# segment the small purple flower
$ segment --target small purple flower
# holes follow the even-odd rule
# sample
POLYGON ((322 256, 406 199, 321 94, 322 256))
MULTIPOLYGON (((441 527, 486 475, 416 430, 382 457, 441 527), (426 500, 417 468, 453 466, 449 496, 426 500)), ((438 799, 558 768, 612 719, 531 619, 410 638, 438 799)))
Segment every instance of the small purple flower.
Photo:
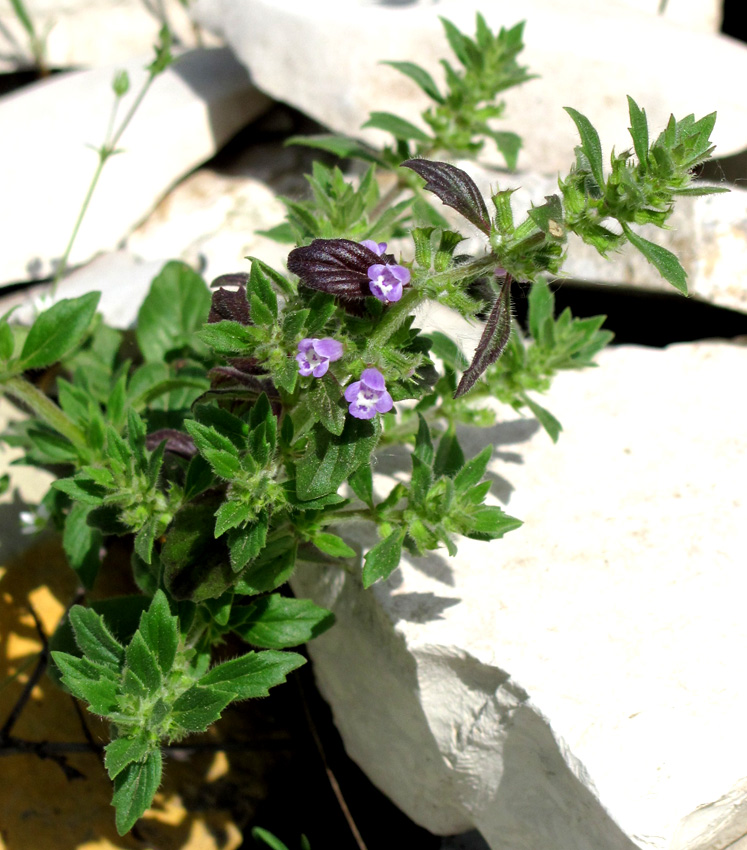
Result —
POLYGON ((352 383, 346 388, 344 396, 349 405, 349 411, 352 416, 361 419, 371 419, 378 413, 385 413, 391 410, 393 406, 393 401, 391 395, 386 389, 384 376, 376 368, 368 368, 362 372, 360 380, 352 383))
POLYGON ((331 338, 305 338, 298 343, 298 352, 296 356, 299 366, 299 373, 304 376, 312 375, 318 378, 323 376, 328 371, 329 363, 341 359, 343 352, 343 347, 341 343, 331 338))
POLYGON ((380 257, 385 253, 387 247, 387 243, 385 242, 376 243, 375 241, 371 240, 363 240, 360 244, 367 248, 380 257))
POLYGON ((404 285, 410 282, 410 273, 408 269, 400 265, 394 264, 374 264, 368 268, 369 285, 371 292, 377 299, 386 303, 399 301, 402 297, 404 285))

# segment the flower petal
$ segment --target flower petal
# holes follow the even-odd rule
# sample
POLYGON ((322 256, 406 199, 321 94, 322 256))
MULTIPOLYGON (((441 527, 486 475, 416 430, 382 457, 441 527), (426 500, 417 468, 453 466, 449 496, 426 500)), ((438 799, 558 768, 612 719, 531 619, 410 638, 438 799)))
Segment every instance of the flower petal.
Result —
POLYGON ((361 387, 361 381, 357 381, 350 384, 345 390, 344 394, 345 400, 349 402, 353 402, 356 400, 361 387))
POLYGON ((374 368, 368 368, 363 371, 361 375, 360 384, 364 385, 367 388, 376 392, 381 392, 385 390, 385 380, 380 371, 374 368))
POLYGON ((385 413, 390 411, 393 407, 393 401, 392 397, 388 391, 384 391, 376 403, 375 408, 378 413, 385 413))
POLYGON ((313 341, 313 348, 319 356, 324 357, 331 361, 339 360, 343 354, 343 344, 332 338, 325 338, 313 341))

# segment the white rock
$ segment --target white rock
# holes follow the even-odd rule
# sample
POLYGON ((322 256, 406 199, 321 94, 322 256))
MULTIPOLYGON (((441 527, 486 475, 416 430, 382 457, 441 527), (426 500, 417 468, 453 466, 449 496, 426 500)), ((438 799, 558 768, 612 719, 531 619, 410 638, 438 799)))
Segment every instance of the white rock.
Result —
POLYGON ((747 148, 747 107, 734 81, 747 77, 747 47, 726 37, 685 29, 678 24, 620 2, 528 0, 519 7, 505 0, 485 4, 472 0, 451 0, 429 5, 382 6, 338 0, 310 4, 304 0, 196 0, 195 15, 202 24, 223 36, 250 70, 257 85, 273 97, 297 107, 336 132, 358 136, 378 145, 391 139, 379 130, 359 130, 372 110, 392 111, 416 123, 427 101, 417 86, 394 70, 380 64, 382 60, 413 61, 427 68, 437 80, 444 76, 438 60, 451 55, 437 16, 448 18, 467 33, 474 32, 475 11, 481 10, 493 29, 526 19, 524 63, 541 78, 506 93, 507 115, 501 126, 519 133, 525 141, 518 165, 525 169, 553 174, 568 169, 578 140, 574 124, 561 107, 571 105, 588 116, 607 145, 626 146, 627 93, 636 99, 656 126, 665 124, 671 111, 679 117, 719 112, 714 138, 721 156, 747 148))
POLYGON ((208 282, 224 273, 249 270, 248 256, 256 256, 275 268, 283 269, 291 246, 280 244, 257 233, 284 222, 285 209, 277 196, 277 174, 281 173, 286 183, 294 177, 297 188, 303 183, 298 158, 301 149, 273 145, 255 150, 250 149, 233 164, 228 173, 219 173, 210 168, 202 168, 182 182, 162 201, 147 220, 131 234, 126 243, 129 251, 148 260, 166 256, 181 259, 200 269, 208 282))
MULTIPOLYGON (((184 47, 216 46, 217 40, 209 34, 195 28, 183 3, 178 0, 158 0, 158 5, 135 0, 64 0, 24 0, 23 4, 38 34, 45 35, 45 58, 48 68, 59 68, 109 65, 125 61, 148 51, 156 41, 162 24, 167 21, 174 38, 184 47)), ((35 64, 28 36, 9 2, 0 6, 0 72, 30 67, 35 64)))
MULTIPOLYGON (((477 826, 493 850, 716 850, 747 836, 747 739, 744 734, 747 698, 742 649, 746 641, 744 552, 747 545, 743 485, 747 475, 746 402, 734 383, 747 367, 747 347, 701 342, 660 350, 626 347, 603 351, 598 370, 560 374, 544 402, 566 427, 556 447, 531 419, 510 418, 489 431, 463 434, 467 456, 491 442, 498 450, 491 466, 498 497, 525 525, 493 545, 461 540, 457 558, 408 559, 389 581, 364 593, 356 577, 330 567, 304 566, 295 577, 294 591, 335 610, 337 626, 310 644, 320 688, 330 703, 349 754, 412 819, 437 833, 456 833, 477 826)), ((407 454, 388 451, 379 460, 379 472, 398 479, 410 469, 407 454)))
POLYGON ((18 309, 13 314, 13 320, 30 325, 39 311, 45 309, 61 299, 74 298, 93 291, 101 291, 98 310, 111 327, 126 329, 134 326, 139 309, 150 288, 153 278, 157 276, 168 260, 163 258, 145 261, 125 251, 120 251, 99 256, 88 264, 76 270, 60 282, 53 295, 51 286, 47 284, 21 291, 0 300, 1 309, 5 311, 19 304, 18 309))
MULTIPOLYGON (((0 257, 0 283, 47 277, 62 255, 97 164, 97 155, 86 146, 102 144, 114 99, 111 86, 114 69, 104 68, 58 76, 0 99, 0 183, 4 200, 0 212, 0 230, 5 236, 0 257)), ((266 109, 270 102, 252 86, 244 68, 224 49, 188 51, 154 82, 120 141, 123 153, 109 158, 71 254, 71 266, 83 262, 101 251, 111 250, 141 221, 174 182, 214 154, 226 140, 266 109)), ((124 116, 146 75, 143 58, 128 64, 132 88, 119 109, 124 116)))

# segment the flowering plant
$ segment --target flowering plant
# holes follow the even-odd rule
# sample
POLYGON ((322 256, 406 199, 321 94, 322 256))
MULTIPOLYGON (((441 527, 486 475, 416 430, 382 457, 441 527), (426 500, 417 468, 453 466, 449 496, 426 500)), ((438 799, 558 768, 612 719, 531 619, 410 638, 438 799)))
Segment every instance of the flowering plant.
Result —
POLYGON ((135 595, 73 607, 53 640, 54 673, 63 686, 112 724, 105 764, 113 781, 117 828, 126 833, 148 807, 161 779, 163 745, 207 728, 231 701, 265 695, 305 660, 291 649, 331 626, 331 612, 279 592, 299 563, 325 558, 332 568, 359 569, 365 586, 390 576, 405 549, 415 555, 443 547, 453 556, 460 535, 490 542, 522 525, 489 499, 490 483, 484 478, 492 447, 467 460, 459 444, 458 427, 493 424, 496 409, 479 404, 487 396, 534 415, 555 441, 561 424, 535 400, 558 370, 586 368, 612 335, 601 329, 604 317, 576 320, 567 311, 555 319, 548 277, 559 274, 570 232, 606 253, 629 240, 678 289, 685 290, 685 274, 673 254, 636 234, 633 224, 665 224, 676 195, 714 191, 691 183, 690 171, 709 156, 714 117, 674 119, 651 145, 645 113, 630 99, 632 149, 613 156, 606 176, 599 137, 586 116, 568 108, 582 138, 569 174, 559 181, 559 190, 515 225, 509 188, 494 191, 489 205, 468 173, 434 155, 475 153, 490 138, 513 165, 521 140, 489 123, 504 112, 496 94, 529 78, 517 62, 522 26, 492 34, 480 16, 474 42, 445 21, 447 35, 464 71, 448 68, 445 94, 426 72, 408 63, 394 64, 423 88, 436 105, 423 115, 432 135, 395 116, 374 112, 370 124, 392 131, 393 146, 377 153, 352 140, 321 137, 301 142, 372 163, 357 183, 337 169, 315 164, 309 201, 286 201, 288 218, 272 235, 293 241, 285 274, 252 257, 250 270, 218 278, 211 291, 190 267, 175 261, 162 268, 140 310, 133 339, 106 326, 96 314, 98 293, 58 301, 26 329, 0 319, 0 389, 34 414, 4 439, 25 449, 25 462, 55 469, 59 474, 38 512, 60 530, 68 561, 85 589, 93 588, 108 541, 117 536, 129 539, 135 595), (416 325, 416 309, 431 300, 473 322, 486 319, 472 360, 441 330, 425 332, 416 325), (377 446, 398 442, 412 446, 412 475, 381 497, 374 487, 373 464, 377 446), (483 235, 483 249, 476 257, 455 253, 464 239, 427 200, 434 196, 483 235), (380 542, 363 553, 341 532, 351 520, 372 522, 380 542), (211 666, 211 650, 232 636, 254 647, 241 656, 211 666), (519 329, 511 316, 515 284, 530 286, 528 329, 519 329), (393 194, 379 195, 377 173, 398 168, 393 194), (39 390, 32 377, 55 366, 52 397, 39 390), (388 251, 393 239, 409 235, 400 256, 388 251))

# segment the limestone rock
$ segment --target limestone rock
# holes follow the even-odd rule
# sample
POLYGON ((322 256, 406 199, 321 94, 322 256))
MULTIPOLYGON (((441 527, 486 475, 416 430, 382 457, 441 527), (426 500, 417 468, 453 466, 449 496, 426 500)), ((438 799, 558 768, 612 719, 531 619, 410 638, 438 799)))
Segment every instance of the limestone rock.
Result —
POLYGON ((162 201, 147 220, 132 233, 126 243, 129 251, 147 260, 168 256, 181 259, 200 269, 208 282, 225 273, 249 270, 248 256, 256 256, 275 268, 282 269, 291 246, 280 244, 258 233, 276 226, 284 220, 285 210, 277 194, 297 196, 307 188, 302 176, 303 167, 310 171, 308 150, 297 147, 282 147, 279 143, 246 150, 221 172, 205 167, 187 178, 162 201))
MULTIPOLYGON (((61 68, 109 65, 125 61, 148 51, 157 39, 159 30, 166 21, 175 39, 183 47, 216 46, 217 39, 195 28, 183 3, 178 0, 159 0, 158 4, 145 3, 140 0, 67 0, 24 0, 23 4, 37 33, 44 37, 46 65, 50 68, 61 68)), ((0 72, 35 66, 28 35, 8 2, 0 6, 0 72)))
MULTIPOLYGON (((0 283, 47 277, 62 256, 98 160, 87 145, 101 145, 114 99, 111 87, 113 67, 59 75, 0 99, 0 124, 4 129, 0 144, 0 184, 3 188, 0 230, 5 236, 0 257, 0 283)), ((270 102, 253 87, 243 67, 224 49, 188 51, 154 82, 121 140, 122 153, 108 160, 71 254, 71 266, 86 261, 100 251, 111 250, 142 220, 173 183, 214 154, 220 146, 267 107, 270 102)), ((124 116, 145 77, 143 58, 127 64, 131 80, 130 92, 119 107, 124 116)))
POLYGON ((197 0, 194 9, 197 20, 226 39, 250 70, 257 85, 274 98, 291 104, 336 132, 357 136, 377 145, 391 138, 376 129, 359 130, 373 109, 394 112, 417 124, 426 100, 417 85, 394 70, 380 64, 382 60, 412 61, 424 66, 438 81, 444 77, 438 60, 451 56, 438 16, 446 17, 467 33, 474 32, 475 11, 482 11, 493 29, 526 20, 524 62, 539 78, 506 93, 507 113, 501 126, 519 133, 525 141, 518 164, 524 169, 553 174, 568 168, 577 139, 574 124, 561 108, 569 104, 588 116, 609 145, 626 137, 628 93, 644 106, 654 125, 664 125, 671 111, 677 115, 719 113, 714 139, 722 156, 747 148, 747 109, 739 89, 729 82, 747 76, 747 46, 710 32, 688 30, 673 21, 640 10, 643 1, 615 2, 532 0, 517 6, 505 0, 485 4, 470 0, 445 0, 436 4, 377 4, 332 0, 312 4, 298 0, 197 0))
MULTIPOLYGON (((743 481, 747 475, 747 440, 742 425, 747 408, 734 383, 747 367, 747 347, 700 342, 656 350, 622 346, 602 352, 598 370, 560 374, 544 402, 566 428, 556 447, 531 419, 508 418, 488 432, 463 433, 467 457, 489 442, 498 448, 490 468, 496 495, 525 525, 494 544, 461 540, 456 558, 409 559, 389 580, 364 593, 357 577, 331 567, 304 565, 295 578, 294 591, 334 610, 337 626, 310 645, 319 686, 331 705, 348 752, 412 819, 437 833, 456 833, 477 826, 493 850, 716 850, 747 836, 747 740, 742 732, 747 700, 741 649, 747 639, 743 481)), ((378 471, 390 483, 410 470, 407 454, 388 450, 379 458, 378 471)))

